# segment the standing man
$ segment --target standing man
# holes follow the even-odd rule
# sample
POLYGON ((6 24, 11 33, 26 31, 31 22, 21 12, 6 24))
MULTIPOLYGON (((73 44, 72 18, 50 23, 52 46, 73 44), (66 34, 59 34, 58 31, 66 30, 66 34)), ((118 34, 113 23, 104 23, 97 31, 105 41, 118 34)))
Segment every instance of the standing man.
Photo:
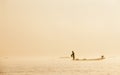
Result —
POLYGON ((73 59, 74 61, 75 59, 75 54, 73 50, 71 56, 73 59))

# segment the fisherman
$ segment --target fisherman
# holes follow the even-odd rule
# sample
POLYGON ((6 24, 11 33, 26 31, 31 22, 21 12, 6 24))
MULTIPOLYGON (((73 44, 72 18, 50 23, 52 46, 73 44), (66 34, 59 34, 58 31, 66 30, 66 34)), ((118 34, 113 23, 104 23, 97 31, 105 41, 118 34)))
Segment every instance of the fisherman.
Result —
POLYGON ((75 59, 75 54, 73 50, 71 56, 73 59, 74 61, 75 59))
POLYGON ((105 58, 103 54, 101 57, 101 59, 104 59, 105 58))

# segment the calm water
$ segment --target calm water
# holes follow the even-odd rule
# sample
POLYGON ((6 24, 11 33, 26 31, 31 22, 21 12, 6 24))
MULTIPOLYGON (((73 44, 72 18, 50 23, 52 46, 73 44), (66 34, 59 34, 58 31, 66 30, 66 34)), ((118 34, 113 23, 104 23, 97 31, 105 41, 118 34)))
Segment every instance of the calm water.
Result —
POLYGON ((100 61, 73 61, 70 59, 62 59, 58 58, 54 59, 26 59, 22 60, 24 59, 11 59, 7 58, 9 59, 1 59, 0 64, 0 75, 119 75, 120 73, 120 60, 118 59, 113 58, 109 59, 107 59, 100 61))

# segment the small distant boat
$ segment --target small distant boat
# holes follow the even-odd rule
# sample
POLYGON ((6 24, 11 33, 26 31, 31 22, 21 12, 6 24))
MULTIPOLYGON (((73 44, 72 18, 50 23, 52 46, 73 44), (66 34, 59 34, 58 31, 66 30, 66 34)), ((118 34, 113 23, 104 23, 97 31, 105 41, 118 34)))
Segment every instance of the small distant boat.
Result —
POLYGON ((99 58, 87 59, 86 58, 82 59, 77 59, 75 58, 75 54, 73 50, 71 56, 73 59, 73 60, 80 61, 90 61, 101 60, 105 59, 104 55, 103 55, 99 58))
POLYGON ((74 59, 77 61, 93 61, 102 60, 106 58, 100 58, 88 59, 84 58, 82 59, 74 59))
POLYGON ((98 61, 96 60, 102 60, 106 58, 104 56, 100 56, 102 57, 100 58, 89 59, 83 58, 85 59, 74 59, 77 61, 96 61, 94 60, 98 61))

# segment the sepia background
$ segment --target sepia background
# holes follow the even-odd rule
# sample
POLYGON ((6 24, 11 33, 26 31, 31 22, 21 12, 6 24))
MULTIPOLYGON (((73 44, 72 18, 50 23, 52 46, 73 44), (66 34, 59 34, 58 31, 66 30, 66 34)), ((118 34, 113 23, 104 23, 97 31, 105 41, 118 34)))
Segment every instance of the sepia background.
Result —
POLYGON ((29 56, 34 57, 41 57, 46 56, 50 57, 54 56, 57 57, 68 56, 70 55, 72 50, 75 51, 76 55, 79 57, 94 57, 102 55, 109 56, 107 57, 115 56, 119 55, 120 49, 120 1, 118 0, 0 0, 0 56, 3 57, 18 57, 25 57, 29 56))

